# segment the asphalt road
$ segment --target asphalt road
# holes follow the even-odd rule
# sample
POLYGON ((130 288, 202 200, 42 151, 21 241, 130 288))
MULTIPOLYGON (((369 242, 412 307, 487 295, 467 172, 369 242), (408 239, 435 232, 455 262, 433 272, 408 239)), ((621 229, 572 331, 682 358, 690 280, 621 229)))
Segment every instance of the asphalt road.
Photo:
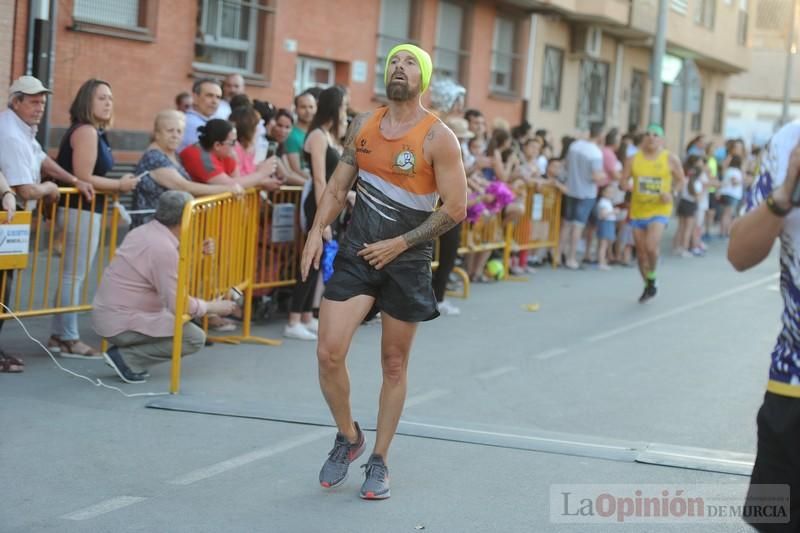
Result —
MULTIPOLYGON (((555 485, 598 484, 731 485, 743 498, 747 476, 651 465, 608 456, 607 450, 669 445, 748 454, 755 452, 755 416, 767 380, 768 354, 778 328, 780 309, 775 256, 748 273, 735 273, 724 259, 724 243, 716 241, 707 257, 696 259, 665 258, 660 271, 660 294, 649 306, 636 303, 642 287, 635 269, 568 271, 543 268, 526 280, 474 286, 470 300, 456 302, 463 314, 421 325, 411 359, 407 428, 432 438, 408 435, 397 436, 389 460, 393 498, 383 502, 362 502, 357 495, 362 475, 355 464, 344 487, 325 493, 317 484, 317 473, 332 443, 334 430, 316 425, 150 409, 146 404, 170 396, 126 398, 59 371, 45 354, 11 322, 2 330, 2 345, 23 354, 28 368, 21 375, 0 375, 0 532, 329 532, 749 531, 742 523, 560 524, 550 500, 555 485), (455 442, 459 435, 476 436, 485 443, 455 442), (549 452, 516 449, 521 441, 549 452), (533 302, 540 305, 535 313, 524 308, 533 302)), ((288 340, 279 348, 216 345, 185 359, 181 399, 202 408, 210 405, 259 416, 303 421, 330 420, 317 385, 314 344, 288 340)), ((356 334, 349 359, 354 404, 366 426, 373 424, 380 381, 378 354, 379 326, 364 326, 356 334)), ((167 391, 169 365, 161 364, 146 385, 120 385, 126 393, 167 391)), ((66 367, 119 386, 103 363, 60 360, 66 367)), ((48 338, 48 319, 25 320, 35 338, 48 338)), ((257 335, 278 337, 283 324, 274 322, 254 328, 257 335)))

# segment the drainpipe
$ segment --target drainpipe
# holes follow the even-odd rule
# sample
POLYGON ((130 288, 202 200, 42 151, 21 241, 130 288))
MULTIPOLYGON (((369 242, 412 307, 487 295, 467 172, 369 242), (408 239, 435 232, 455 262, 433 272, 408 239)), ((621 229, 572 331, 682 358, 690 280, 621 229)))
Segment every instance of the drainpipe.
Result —
POLYGON ((536 36, 538 17, 533 12, 530 16, 530 29, 527 50, 526 65, 525 82, 523 99, 524 105, 523 119, 527 119, 529 123, 532 122, 531 118, 531 101, 533 92, 534 70, 534 57, 536 45, 536 36))
POLYGON ((651 92, 649 118, 649 123, 654 124, 663 125, 662 107, 663 89, 663 85, 661 77, 662 67, 662 61, 666 51, 666 29, 668 12, 667 11, 667 0, 659 0, 658 5, 657 28, 652 55, 651 70, 651 92))

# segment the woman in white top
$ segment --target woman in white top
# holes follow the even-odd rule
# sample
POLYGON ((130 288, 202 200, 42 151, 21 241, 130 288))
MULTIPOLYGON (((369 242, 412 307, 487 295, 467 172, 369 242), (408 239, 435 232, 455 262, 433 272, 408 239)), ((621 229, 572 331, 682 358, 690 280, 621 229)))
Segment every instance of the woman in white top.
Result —
POLYGON ((723 210, 721 218, 721 236, 725 237, 729 236, 730 228, 733 218, 738 206, 742 199, 744 189, 743 185, 742 160, 740 156, 736 155, 731 157, 730 162, 723 175, 722 181, 722 185, 719 192, 720 196, 720 201, 723 206, 723 210))

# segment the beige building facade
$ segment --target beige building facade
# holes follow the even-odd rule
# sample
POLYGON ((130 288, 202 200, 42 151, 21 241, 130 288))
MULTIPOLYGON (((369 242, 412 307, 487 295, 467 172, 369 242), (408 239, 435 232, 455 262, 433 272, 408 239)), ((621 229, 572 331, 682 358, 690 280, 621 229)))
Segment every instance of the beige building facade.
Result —
MULTIPOLYGON (((531 24, 531 40, 534 81, 531 85, 527 111, 528 120, 537 128, 547 129, 556 140, 565 135, 580 135, 592 120, 600 120, 623 131, 642 130, 649 122, 651 83, 650 72, 658 11, 658 0, 543 0, 525 3, 531 5, 536 13, 531 24)), ((730 78, 750 68, 750 52, 747 34, 753 6, 746 0, 666 0, 668 4, 667 51, 661 78, 665 80, 661 106, 668 147, 677 151, 682 137, 685 142, 700 133, 721 142, 725 131, 725 104, 728 98, 730 78), (694 60, 699 76, 699 112, 683 114, 676 111, 674 79, 681 67, 681 61, 694 60)))
POLYGON ((763 145, 780 125, 783 108, 783 95, 788 55, 794 46, 793 65, 790 84, 789 120, 800 118, 800 60, 797 56, 798 26, 800 19, 800 10, 792 13, 793 4, 800 9, 800 3, 792 0, 755 0, 754 18, 751 26, 752 64, 749 70, 731 79, 730 88, 731 96, 726 110, 728 136, 741 137, 751 144, 763 145), (795 43, 790 42, 790 26, 795 23, 795 43))

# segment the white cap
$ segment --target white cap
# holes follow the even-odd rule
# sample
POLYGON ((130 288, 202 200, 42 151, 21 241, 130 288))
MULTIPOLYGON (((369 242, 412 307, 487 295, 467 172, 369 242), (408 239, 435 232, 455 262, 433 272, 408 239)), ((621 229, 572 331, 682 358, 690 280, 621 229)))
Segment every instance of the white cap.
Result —
POLYGON ((28 95, 35 95, 43 93, 52 93, 52 91, 46 88, 39 79, 32 76, 21 76, 14 81, 9 89, 9 93, 22 93, 28 95))

